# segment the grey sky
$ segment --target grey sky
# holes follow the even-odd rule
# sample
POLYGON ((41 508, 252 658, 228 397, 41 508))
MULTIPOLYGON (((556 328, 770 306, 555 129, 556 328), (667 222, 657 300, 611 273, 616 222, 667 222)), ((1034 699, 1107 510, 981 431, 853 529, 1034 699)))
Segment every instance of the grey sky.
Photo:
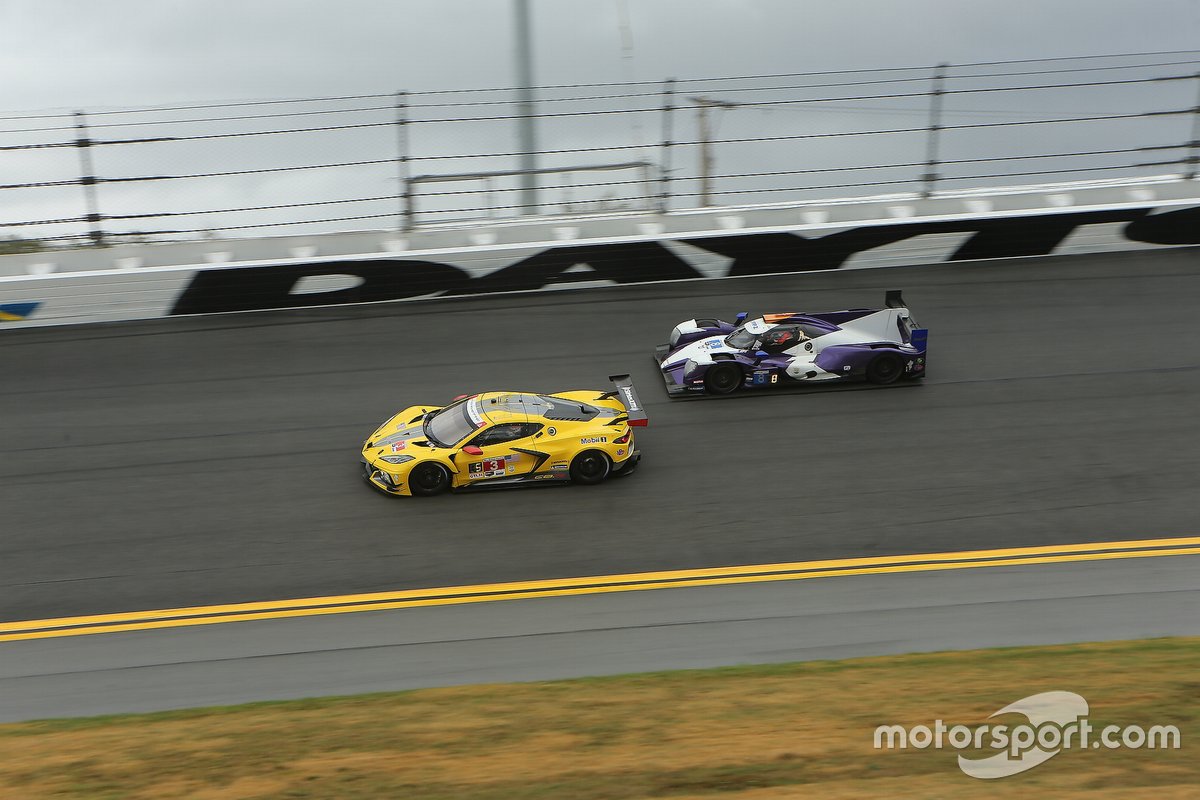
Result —
MULTIPOLYGON (((509 2, 505 0, 252 0, 108 0, 99 4, 66 0, 4 0, 0 14, 0 111, 155 104, 173 102, 512 85, 509 2)), ((619 25, 621 0, 534 0, 538 83, 591 82, 717 76, 1192 48, 1200 42, 1200 3, 1195 0, 1008 0, 999 3, 962 0, 627 0, 633 58, 623 62, 619 25)))
MULTIPOLYGON (((91 111, 204 102, 511 86, 514 82, 510 0, 399 1, 231 0, 118 0, 89 4, 67 0, 3 0, 0 17, 0 117, 81 108, 91 111)), ((957 63, 1129 52, 1181 50, 1200 46, 1200 0, 1008 0, 1002 3, 939 0, 534 0, 537 84, 643 81, 957 63)), ((153 175, 191 169, 216 170, 393 156, 394 134, 382 128, 333 137, 263 137, 183 150, 183 144, 104 148, 96 154, 100 176, 153 175)), ((195 181, 100 186, 106 214, 163 209, 186 210, 388 194, 396 191, 395 170, 385 167, 356 173, 300 172, 223 183, 195 181)), ((913 136, 716 147, 719 169, 748 171, 920 159, 922 142, 913 136)), ((950 118, 994 119, 1023 112, 1150 110, 1194 104, 1194 86, 1177 83, 1063 96, 967 96, 947 105, 950 118)), ((768 110, 748 108, 715 114, 718 136, 924 124, 924 102, 768 110)), ((632 145, 660 139, 661 118, 648 114, 543 122, 541 146, 586 146, 616 135, 632 145)), ((514 147, 512 123, 478 123, 469 129, 440 125, 411 126, 412 152, 420 154, 490 152, 514 147)), ((63 149, 0 153, 0 184, 77 177, 76 153, 63 149)), ((44 219, 81 214, 81 192, 74 187, 10 191, 0 213, 6 219, 44 219)), ((946 142, 946 158, 972 156, 991 148, 1041 147, 1041 153, 1069 149, 1081 134, 1063 127, 1020 136, 1006 129, 990 137, 946 142)), ((1186 141, 1189 119, 1169 116, 1134 128, 1087 129, 1088 140, 1115 147, 1186 141)), ((467 160, 417 163, 417 173, 510 168, 510 164, 467 160)), ((545 160, 543 164, 607 163, 659 154, 634 150, 545 160)), ((0 145, 70 136, 3 132, 55 121, 0 121, 0 145)), ((672 163, 680 177, 696 174, 696 151, 679 150, 672 163)), ((690 110, 675 117, 677 138, 695 138, 695 113, 690 110)), ((378 206, 319 207, 312 215, 374 213, 378 206)), ((230 224, 230 219, 188 217, 198 228, 230 224)), ((767 193, 744 197, 745 202, 787 199, 767 193)), ((157 135, 158 131, 128 127, 123 133, 157 135)))

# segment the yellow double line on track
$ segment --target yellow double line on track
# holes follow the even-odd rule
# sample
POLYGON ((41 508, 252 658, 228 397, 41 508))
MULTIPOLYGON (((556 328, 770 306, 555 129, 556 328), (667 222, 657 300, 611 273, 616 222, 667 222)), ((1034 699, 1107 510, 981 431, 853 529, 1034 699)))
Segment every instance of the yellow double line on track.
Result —
POLYGON ((0 642, 219 624, 223 623, 537 598, 861 575, 948 570, 1200 554, 1200 537, 1190 537, 999 549, 707 568, 463 586, 193 607, 0 623, 0 642))

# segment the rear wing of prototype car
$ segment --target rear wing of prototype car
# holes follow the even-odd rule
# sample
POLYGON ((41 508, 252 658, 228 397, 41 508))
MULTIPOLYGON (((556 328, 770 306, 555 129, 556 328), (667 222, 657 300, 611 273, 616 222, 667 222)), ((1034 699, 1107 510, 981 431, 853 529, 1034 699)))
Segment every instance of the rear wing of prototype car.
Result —
MULTIPOLYGON (((920 327, 909 313, 906 325, 909 335, 909 342, 920 351, 925 351, 927 347, 928 329, 920 327)), ((885 295, 885 304, 887 308, 902 308, 908 310, 908 306, 903 299, 901 290, 888 290, 885 295)))
POLYGON ((606 395, 619 397, 627 410, 629 426, 648 426, 648 418, 643 405, 634 387, 630 374, 608 376, 617 390, 606 395))

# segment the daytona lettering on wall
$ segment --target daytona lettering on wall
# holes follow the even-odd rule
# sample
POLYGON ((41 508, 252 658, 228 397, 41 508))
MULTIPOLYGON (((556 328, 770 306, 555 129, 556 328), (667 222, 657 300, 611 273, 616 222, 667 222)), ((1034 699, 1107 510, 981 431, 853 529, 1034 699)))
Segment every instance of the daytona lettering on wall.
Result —
MULTIPOLYGON (((197 271, 169 312, 175 315, 288 308, 541 289, 581 281, 606 280, 616 284, 697 279, 707 274, 658 241, 567 247, 553 247, 485 272, 438 262, 389 258, 334 260, 315 263, 205 269, 197 271), (328 291, 295 292, 297 286, 305 277, 343 275, 359 279, 356 286, 328 291)), ((1200 244, 1200 207, 1157 213, 1150 207, 980 220, 974 219, 858 227, 811 238, 788 232, 691 238, 682 241, 698 251, 697 259, 715 255, 728 262, 719 275, 738 276, 838 269, 856 254, 917 237, 938 234, 972 234, 942 261, 1049 255, 1082 225, 1123 224, 1121 235, 1128 242, 1170 246, 1200 244)))

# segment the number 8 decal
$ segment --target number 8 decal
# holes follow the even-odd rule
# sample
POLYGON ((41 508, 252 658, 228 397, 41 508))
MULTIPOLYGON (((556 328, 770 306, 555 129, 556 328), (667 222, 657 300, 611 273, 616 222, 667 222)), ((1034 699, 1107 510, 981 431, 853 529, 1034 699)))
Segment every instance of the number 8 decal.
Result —
POLYGON ((770 376, 770 382, 775 385, 778 381, 778 374, 773 372, 770 376))

